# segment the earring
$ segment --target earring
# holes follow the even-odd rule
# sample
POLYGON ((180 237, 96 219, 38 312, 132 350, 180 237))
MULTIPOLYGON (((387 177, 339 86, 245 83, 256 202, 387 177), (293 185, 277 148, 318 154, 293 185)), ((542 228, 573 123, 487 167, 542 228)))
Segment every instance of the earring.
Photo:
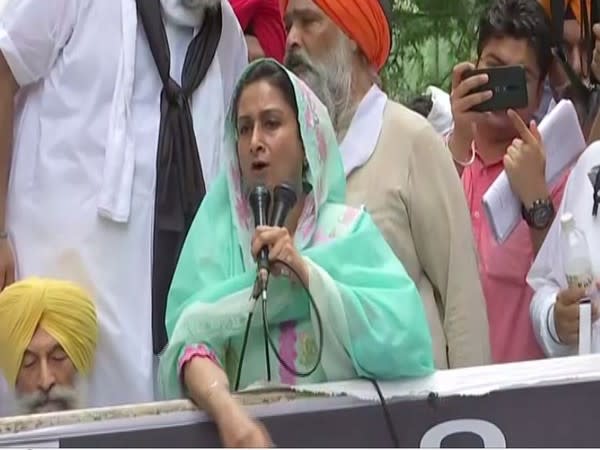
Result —
POLYGON ((304 159, 303 166, 302 176, 302 180, 303 190, 305 194, 309 194, 312 189, 312 187, 308 181, 307 177, 308 175, 309 169, 309 165, 307 159, 304 159))

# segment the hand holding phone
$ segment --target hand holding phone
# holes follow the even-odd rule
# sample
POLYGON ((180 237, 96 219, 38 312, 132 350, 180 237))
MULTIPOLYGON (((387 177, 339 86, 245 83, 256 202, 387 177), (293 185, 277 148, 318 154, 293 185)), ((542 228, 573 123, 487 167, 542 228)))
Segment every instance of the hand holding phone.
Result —
POLYGON ((471 148, 471 143, 474 137, 474 127, 481 114, 471 111, 473 107, 491 98, 492 91, 480 91, 473 93, 473 90, 477 89, 489 82, 487 74, 481 74, 473 77, 465 78, 465 74, 475 70, 475 66, 467 61, 459 64, 454 68, 452 76, 452 89, 450 98, 452 114, 454 122, 454 127, 448 143, 451 151, 455 160, 460 161, 467 161, 471 148))
POLYGON ((485 73, 475 74, 476 69, 474 65, 467 62, 458 64, 453 70, 451 98, 452 110, 455 120, 472 111, 473 107, 491 98, 494 92, 482 89, 488 82, 490 77, 485 73), (467 74, 473 74, 471 77, 467 74))

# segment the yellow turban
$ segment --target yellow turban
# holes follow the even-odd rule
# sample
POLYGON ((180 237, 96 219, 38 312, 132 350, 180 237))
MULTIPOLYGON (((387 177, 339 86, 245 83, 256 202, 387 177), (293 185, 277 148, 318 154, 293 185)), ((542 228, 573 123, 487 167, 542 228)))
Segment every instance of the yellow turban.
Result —
MULTIPOLYGON (((582 19, 581 2, 580 0, 564 0, 565 10, 570 8, 577 21, 581 24, 582 19)), ((540 0, 542 5, 550 18, 551 16, 551 4, 552 0, 540 0)), ((591 20, 591 0, 586 0, 587 12, 588 16, 588 20, 591 20)))
MULTIPOLYGON (((391 33, 390 26, 384 10, 379 0, 314 0, 315 4, 353 41, 357 44, 372 65, 378 70, 384 66, 391 51, 391 33)), ((280 0, 283 13, 287 8, 289 0, 280 0)))
POLYGON ((24 354, 38 326, 42 328, 59 343, 79 372, 85 374, 89 372, 93 363, 98 333, 97 319, 95 305, 89 296, 77 286, 69 282, 35 278, 31 278, 13 284, 0 293, 0 367, 11 386, 15 385, 24 354))

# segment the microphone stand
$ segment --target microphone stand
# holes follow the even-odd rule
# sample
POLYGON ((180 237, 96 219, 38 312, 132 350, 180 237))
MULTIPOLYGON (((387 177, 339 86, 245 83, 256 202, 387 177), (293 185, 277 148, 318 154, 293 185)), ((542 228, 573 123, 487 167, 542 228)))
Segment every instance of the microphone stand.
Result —
POLYGON ((256 294, 255 301, 260 297, 262 311, 263 333, 265 352, 265 357, 267 377, 267 381, 271 383, 271 377, 270 356, 268 339, 267 322, 266 314, 267 310, 266 306, 267 300, 267 290, 269 275, 267 271, 261 270, 258 275, 256 280, 257 286, 260 288, 256 294))
POLYGON ((263 331, 265 350, 265 355, 267 374, 267 381, 271 381, 270 359, 268 337, 266 326, 266 306, 267 294, 268 272, 267 273, 266 279, 260 275, 264 275, 263 271, 259 271, 256 278, 253 291, 250 299, 251 303, 246 323, 240 356, 240 360, 238 364, 235 386, 235 391, 239 391, 239 385, 241 380, 241 376, 244 359, 247 346, 250 329, 257 303, 260 300, 262 304, 263 318, 263 331))
MULTIPOLYGON (((266 311, 268 272, 268 251, 267 247, 263 247, 260 251, 257 259, 258 267, 254 290, 252 296, 253 300, 252 311, 253 312, 259 297, 262 302, 263 320, 263 327, 265 347, 265 354, 267 374, 267 378, 270 383, 271 377, 270 358, 268 342, 268 331, 266 327, 266 311)), ((256 226, 263 225, 267 225, 267 216, 271 202, 271 194, 265 185, 258 185, 251 191, 248 199, 252 210, 256 226)))

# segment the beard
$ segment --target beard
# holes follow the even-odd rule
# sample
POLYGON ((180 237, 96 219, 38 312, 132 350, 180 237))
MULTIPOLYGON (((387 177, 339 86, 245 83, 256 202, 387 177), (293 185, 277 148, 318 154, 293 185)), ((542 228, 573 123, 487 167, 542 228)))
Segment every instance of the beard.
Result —
POLYGON ((204 22, 207 12, 215 9, 221 4, 221 0, 161 0, 161 4, 165 19, 170 22, 178 25, 187 27, 200 28, 204 22))
POLYGON ((285 66, 306 83, 326 107, 329 113, 339 141, 342 139, 349 127, 354 111, 352 107, 352 64, 353 52, 350 40, 340 31, 339 38, 331 50, 323 57, 323 61, 311 58, 305 50, 301 48, 289 50, 285 58, 285 66))
POLYGON ((17 410, 19 414, 27 415, 32 414, 40 414, 54 412, 74 410, 83 408, 85 403, 85 394, 87 391, 87 385, 82 380, 78 378, 75 383, 74 387, 55 385, 49 392, 38 391, 26 394, 16 394, 16 400, 17 410))

